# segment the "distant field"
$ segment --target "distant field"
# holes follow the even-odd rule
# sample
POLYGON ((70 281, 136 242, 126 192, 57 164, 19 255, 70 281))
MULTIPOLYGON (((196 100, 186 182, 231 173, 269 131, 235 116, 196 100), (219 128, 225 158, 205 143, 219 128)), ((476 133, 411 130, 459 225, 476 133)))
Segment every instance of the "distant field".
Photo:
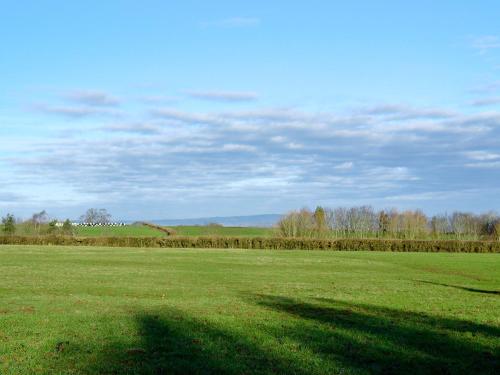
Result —
POLYGON ((213 226, 207 225, 209 226, 174 226, 168 227, 175 230, 177 235, 182 236, 208 236, 212 235, 223 236, 252 237, 269 237, 277 234, 275 228, 249 227, 233 227, 213 226))
POLYGON ((0 371, 2 375, 35 374, 429 374, 498 374, 500 367, 500 256, 494 254, 397 253, 282 251, 155 249, 0 246, 0 371))
POLYGON ((87 237, 103 236, 110 237, 121 237, 125 236, 134 237, 160 237, 165 236, 165 233, 153 228, 148 227, 143 225, 128 225, 121 227, 76 227, 74 228, 76 236, 87 237))
MULTIPOLYGON (((172 226, 167 228, 173 228, 178 236, 232 236, 237 237, 269 237, 276 234, 275 229, 271 228, 249 227, 227 227, 209 226, 172 226)), ((166 233, 154 228, 139 224, 134 225, 128 225, 121 227, 109 227, 105 226, 87 227, 73 227, 74 235, 81 237, 94 237, 98 236, 113 237, 164 237, 166 233)), ((32 236, 35 235, 45 235, 49 233, 48 225, 44 225, 36 232, 32 226, 20 224, 17 227, 16 234, 32 236)))

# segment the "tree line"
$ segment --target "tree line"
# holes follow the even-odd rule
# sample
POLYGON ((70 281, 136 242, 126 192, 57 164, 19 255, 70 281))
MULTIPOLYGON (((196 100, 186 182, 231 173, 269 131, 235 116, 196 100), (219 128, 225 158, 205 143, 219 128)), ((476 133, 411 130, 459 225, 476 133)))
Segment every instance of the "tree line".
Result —
MULTIPOLYGON (((44 210, 39 212, 33 213, 29 219, 25 220, 16 219, 14 215, 10 213, 1 218, 1 222, 2 226, 1 231, 5 235, 13 235, 20 231, 24 234, 36 235, 51 234, 74 235, 74 230, 73 226, 69 218, 62 222, 52 218, 48 215, 47 211, 44 210)), ((91 224, 106 224, 110 222, 112 217, 106 209, 89 208, 84 214, 80 216, 79 222, 91 224)))
POLYGON ((358 207, 344 207, 330 208, 318 207, 313 211, 306 208, 299 210, 292 211, 282 217, 277 226, 279 234, 284 237, 329 238, 385 238, 408 239, 465 239, 469 240, 488 239, 495 239, 500 240, 500 216, 494 212, 478 214, 457 211, 450 214, 440 214, 429 217, 422 210, 410 210, 400 211, 396 209, 384 210, 376 210, 370 206, 362 206, 358 207))

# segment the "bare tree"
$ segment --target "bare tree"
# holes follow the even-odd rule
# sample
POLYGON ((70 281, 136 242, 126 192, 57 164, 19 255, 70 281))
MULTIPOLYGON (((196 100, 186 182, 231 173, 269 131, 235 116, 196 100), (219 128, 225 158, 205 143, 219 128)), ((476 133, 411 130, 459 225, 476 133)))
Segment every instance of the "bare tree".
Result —
POLYGON ((348 209, 343 207, 338 207, 329 211, 332 212, 328 215, 329 219, 329 224, 330 228, 334 233, 338 237, 343 237, 347 236, 349 230, 348 217, 348 209))
POLYGON ((282 235, 290 237, 322 237, 331 236, 343 238, 352 237, 361 238, 375 236, 379 236, 408 239, 428 238, 430 234, 436 238, 442 238, 442 236, 455 234, 457 238, 462 239, 495 238, 500 237, 500 216, 494 212, 489 212, 479 215, 461 212, 456 212, 451 215, 445 214, 435 215, 430 219, 420 210, 407 210, 399 213, 396 209, 376 211, 370 206, 361 206, 359 207, 338 207, 334 209, 319 207, 313 212, 307 209, 303 209, 299 211, 294 211, 283 217, 278 226, 282 235))
POLYGON ((107 211, 106 209, 99 209, 91 208, 87 210, 85 214, 80 217, 80 221, 84 223, 93 224, 106 224, 110 222, 111 220, 111 216, 107 211))
POLYGON ((277 225, 278 225, 279 232, 282 236, 287 237, 313 237, 315 233, 315 224, 312 212, 305 208, 299 211, 293 211, 281 218, 277 225))
POLYGON ((38 235, 41 227, 44 223, 45 224, 49 223, 49 217, 46 211, 44 210, 40 212, 38 212, 33 214, 31 219, 29 221, 33 226, 34 230, 38 235))
POLYGON ((438 237, 445 234, 449 233, 452 231, 451 226, 450 219, 447 214, 443 214, 441 215, 436 215, 432 217, 430 222, 431 230, 433 236, 438 237))
POLYGON ((451 217, 451 223, 454 234, 459 238, 469 237, 476 239, 479 237, 480 232, 480 228, 479 221, 474 214, 470 213, 458 212, 454 212, 451 217))
POLYGON ((495 225, 495 234, 496 240, 500 241, 500 219, 495 225))

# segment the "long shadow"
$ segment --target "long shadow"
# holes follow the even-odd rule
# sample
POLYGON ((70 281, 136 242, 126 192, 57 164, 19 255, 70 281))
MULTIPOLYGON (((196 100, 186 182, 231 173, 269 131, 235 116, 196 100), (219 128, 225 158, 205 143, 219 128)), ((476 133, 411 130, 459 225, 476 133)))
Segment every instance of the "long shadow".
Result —
POLYGON ((459 286, 455 285, 440 283, 429 281, 420 280, 416 280, 417 282, 447 287, 454 288, 466 291, 485 294, 500 295, 500 291, 496 290, 486 290, 468 287, 459 286))
POLYGON ((298 341, 307 342, 309 346, 317 355, 333 357, 349 368, 371 373, 396 374, 402 373, 421 374, 431 373, 442 374, 500 374, 500 328, 460 320, 439 318, 420 313, 407 312, 363 304, 354 304, 328 299, 317 299, 321 305, 303 302, 279 296, 255 295, 250 298, 262 306, 299 318, 298 322, 286 334, 298 341))
POLYGON ((317 373, 306 368, 302 368, 300 364, 267 350, 251 334, 243 335, 229 329, 222 329, 204 320, 192 317, 179 310, 169 309, 155 314, 145 314, 136 316, 140 338, 134 346, 120 342, 112 343, 103 350, 93 364, 84 366, 84 373, 93 374, 244 374, 286 374, 311 375, 317 373))
POLYGON ((409 322, 421 324, 423 328, 429 327, 433 330, 441 330, 450 333, 469 333, 473 332, 481 335, 485 337, 496 338, 500 338, 500 326, 495 326, 484 324, 471 322, 466 320, 436 316, 421 312, 412 312, 360 303, 349 303, 329 298, 315 298, 314 300, 328 305, 332 305, 345 310, 349 311, 354 308, 376 316, 382 320, 399 321, 403 323, 407 321, 409 322))
POLYGON ((92 374, 290 374, 304 375, 341 373, 347 374, 500 374, 499 328, 453 319, 443 319, 420 313, 407 312, 367 305, 342 302, 330 299, 317 299, 307 302, 280 296, 258 295, 246 295, 245 300, 266 310, 258 313, 268 318, 244 324, 235 320, 230 324, 194 317, 180 310, 170 308, 160 310, 152 314, 140 314, 136 316, 138 339, 110 343, 90 361, 81 364, 81 373, 92 374))

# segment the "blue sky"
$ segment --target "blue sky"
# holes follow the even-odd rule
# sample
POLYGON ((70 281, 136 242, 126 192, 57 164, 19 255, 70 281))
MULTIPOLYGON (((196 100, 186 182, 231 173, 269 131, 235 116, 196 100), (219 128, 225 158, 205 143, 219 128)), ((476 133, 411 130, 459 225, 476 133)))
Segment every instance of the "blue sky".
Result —
POLYGON ((304 206, 372 205, 378 208, 421 208, 430 213, 457 209, 477 212, 500 208, 500 7, 499 1, 348 1, 209 1, 166 2, 162 1, 19 1, 3 3, 0 15, 0 213, 12 212, 25 217, 42 208, 59 217, 78 217, 87 207, 105 207, 119 219, 148 219, 277 213, 304 206))

